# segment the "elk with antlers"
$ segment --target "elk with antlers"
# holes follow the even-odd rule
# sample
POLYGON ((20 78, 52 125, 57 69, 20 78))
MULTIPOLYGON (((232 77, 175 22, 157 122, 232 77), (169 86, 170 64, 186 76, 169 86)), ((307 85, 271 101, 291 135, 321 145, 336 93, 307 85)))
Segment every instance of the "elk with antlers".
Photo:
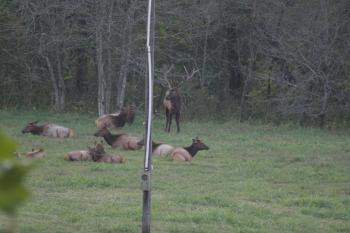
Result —
POLYGON ((164 72, 164 74, 163 78, 159 80, 162 86, 167 88, 163 102, 163 103, 165 110, 166 119, 165 132, 170 132, 170 131, 173 115, 175 115, 175 119, 177 127, 177 131, 179 134, 180 130, 180 126, 179 122, 180 120, 181 106, 181 96, 179 90, 183 83, 193 78, 194 74, 199 71, 194 69, 189 74, 185 66, 184 67, 186 74, 186 75, 182 77, 182 81, 176 84, 175 82, 171 83, 167 77, 170 72, 173 68, 174 67, 172 64, 168 70, 164 72))

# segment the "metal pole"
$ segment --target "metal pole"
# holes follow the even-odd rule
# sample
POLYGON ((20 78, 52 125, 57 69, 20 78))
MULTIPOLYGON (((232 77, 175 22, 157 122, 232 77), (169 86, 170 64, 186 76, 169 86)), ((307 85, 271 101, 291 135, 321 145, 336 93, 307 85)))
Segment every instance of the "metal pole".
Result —
POLYGON ((146 106, 145 112, 147 113, 145 117, 145 123, 146 121, 145 130, 145 143, 144 166, 144 171, 141 177, 141 181, 143 193, 143 205, 142 228, 142 233, 150 233, 151 213, 151 172, 152 164, 151 166, 152 158, 152 124, 153 102, 153 90, 154 68, 154 35, 155 13, 154 0, 149 0, 148 3, 147 31, 147 64, 146 92, 145 94, 146 106), (153 21, 151 20, 153 15, 153 21))

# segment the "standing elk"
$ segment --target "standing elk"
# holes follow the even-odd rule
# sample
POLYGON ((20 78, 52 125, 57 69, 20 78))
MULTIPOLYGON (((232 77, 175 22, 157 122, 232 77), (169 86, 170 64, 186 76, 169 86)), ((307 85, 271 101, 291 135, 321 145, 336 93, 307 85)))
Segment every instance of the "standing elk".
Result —
POLYGON ((175 66, 171 65, 171 66, 166 72, 165 70, 164 76, 163 78, 159 80, 162 86, 167 88, 163 102, 163 104, 165 111, 166 119, 166 123, 164 131, 166 132, 170 132, 172 120, 173 116, 175 116, 175 119, 177 127, 177 133, 181 132, 180 131, 180 125, 179 120, 180 122, 181 104, 181 97, 179 89, 184 82, 189 80, 192 79, 195 73, 198 72, 198 69, 196 70, 193 69, 191 73, 189 74, 186 68, 187 67, 184 67, 186 74, 186 75, 182 77, 182 81, 181 82, 176 84, 169 81, 167 77, 170 72, 173 68, 175 66))
POLYGON ((170 132, 170 131, 173 115, 175 115, 175 119, 177 127, 177 131, 179 134, 180 130, 180 126, 179 121, 180 121, 181 103, 181 99, 178 88, 171 88, 166 91, 165 97, 163 101, 163 103, 165 110, 166 119, 166 123, 164 131, 166 132, 170 132))
POLYGON ((192 139, 192 143, 190 146, 186 147, 175 148, 171 153, 170 155, 173 160, 182 161, 191 161, 198 151, 203 150, 209 150, 209 147, 202 142, 197 136, 195 139, 192 139))
POLYGON ((130 135, 124 133, 120 134, 113 134, 106 128, 104 128, 99 130, 93 135, 96 137, 103 137, 106 142, 113 148, 118 148, 120 147, 126 150, 136 150, 141 148, 143 146, 138 143, 143 139, 141 139, 137 137, 129 136, 130 135))
POLYGON ((98 130, 105 128, 111 127, 112 128, 122 128, 127 123, 132 124, 135 118, 136 113, 135 108, 134 106, 123 107, 120 112, 111 114, 106 114, 101 116, 96 119, 95 123, 98 130))
POLYGON ((71 138, 75 136, 75 133, 73 129, 69 128, 68 128, 54 124, 49 123, 45 124, 39 126, 37 123, 39 122, 37 121, 33 122, 31 122, 27 124, 25 128, 22 131, 22 133, 31 133, 34 135, 40 135, 48 137, 59 138, 64 138, 68 137, 71 138))
POLYGON ((124 163, 128 160, 127 159, 122 157, 123 156, 115 155, 110 155, 106 153, 102 145, 98 143, 99 144, 96 144, 95 148, 89 149, 89 154, 90 152, 93 161, 96 162, 115 163, 124 163))

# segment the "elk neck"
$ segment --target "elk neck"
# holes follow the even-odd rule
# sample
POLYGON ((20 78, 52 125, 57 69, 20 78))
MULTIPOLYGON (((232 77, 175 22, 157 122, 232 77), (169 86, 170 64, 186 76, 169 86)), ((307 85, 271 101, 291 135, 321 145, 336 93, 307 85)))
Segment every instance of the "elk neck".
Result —
POLYGON ((46 125, 41 125, 43 126, 35 126, 35 128, 33 128, 30 132, 35 135, 39 135, 42 134, 42 133, 44 129, 44 126, 46 125))
POLYGON ((103 135, 103 137, 108 144, 112 146, 115 141, 117 140, 120 135, 113 135, 109 132, 108 134, 103 135))
POLYGON ((193 158, 199 150, 198 151, 198 147, 197 149, 193 144, 187 147, 184 147, 184 149, 188 151, 193 158))

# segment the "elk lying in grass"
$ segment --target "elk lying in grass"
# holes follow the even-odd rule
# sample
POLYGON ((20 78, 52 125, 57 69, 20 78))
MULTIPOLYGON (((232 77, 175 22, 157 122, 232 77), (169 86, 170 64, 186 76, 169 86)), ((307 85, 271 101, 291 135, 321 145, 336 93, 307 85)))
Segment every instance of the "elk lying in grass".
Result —
POLYGON ((76 151, 72 151, 67 153, 64 157, 65 160, 70 161, 84 161, 93 159, 91 157, 91 156, 90 152, 87 150, 80 150, 76 151))
POLYGON ((192 139, 192 143, 190 146, 181 148, 176 148, 172 151, 170 155, 173 160, 182 161, 191 161, 198 151, 203 150, 209 150, 209 147, 202 142, 197 136, 195 139, 192 139))
POLYGON ((179 134, 180 130, 180 125, 181 101, 181 97, 179 89, 184 82, 189 80, 192 79, 195 73, 198 72, 198 69, 196 70, 193 69, 191 73, 189 74, 186 68, 187 67, 184 67, 186 74, 181 82, 176 84, 170 82, 167 77, 169 72, 173 69, 173 65, 171 65, 171 66, 166 72, 165 70, 164 76, 160 81, 163 87, 166 87, 167 89, 163 102, 163 104, 165 111, 166 119, 165 132, 170 132, 172 120, 173 116, 175 116, 175 119, 177 127, 177 131, 179 134))
MULTIPOLYGON (((174 147, 168 144, 162 143, 157 143, 153 141, 152 142, 152 154, 155 155, 160 155, 158 156, 165 155, 170 155, 170 154, 174 148, 174 147)), ((142 139, 142 140, 138 142, 138 144, 143 146, 144 144, 144 139, 142 139)))
POLYGON ((18 158, 26 158, 30 159, 37 158, 43 158, 47 156, 46 152, 41 148, 39 149, 32 149, 32 151, 24 153, 17 153, 16 156, 18 158))
POLYGON ((96 119, 95 123, 98 130, 105 128, 111 127, 112 128, 122 128, 127 123, 132 124, 134 120, 136 114, 135 109, 133 106, 126 106, 128 107, 123 107, 121 111, 117 113, 113 114, 106 114, 101 116, 96 119))
POLYGON ((27 124, 25 128, 22 131, 22 133, 31 133, 34 135, 40 135, 48 137, 59 138, 64 138, 68 137, 71 138, 75 136, 75 133, 73 129, 60 126, 55 124, 47 123, 39 126, 37 121, 33 122, 31 122, 27 124))
POLYGON ((130 135, 124 133, 120 134, 113 134, 106 128, 102 128, 95 133, 94 136, 99 137, 103 137, 106 142, 113 148, 122 148, 128 150, 136 150, 141 148, 143 146, 137 143, 141 141, 141 139, 137 137, 129 136, 130 135))
POLYGON ((106 153, 102 145, 100 144, 96 144, 95 148, 89 149, 89 154, 90 152, 93 161, 96 162, 115 163, 124 163, 128 160, 127 159, 122 157, 123 156, 115 155, 110 155, 106 153))

